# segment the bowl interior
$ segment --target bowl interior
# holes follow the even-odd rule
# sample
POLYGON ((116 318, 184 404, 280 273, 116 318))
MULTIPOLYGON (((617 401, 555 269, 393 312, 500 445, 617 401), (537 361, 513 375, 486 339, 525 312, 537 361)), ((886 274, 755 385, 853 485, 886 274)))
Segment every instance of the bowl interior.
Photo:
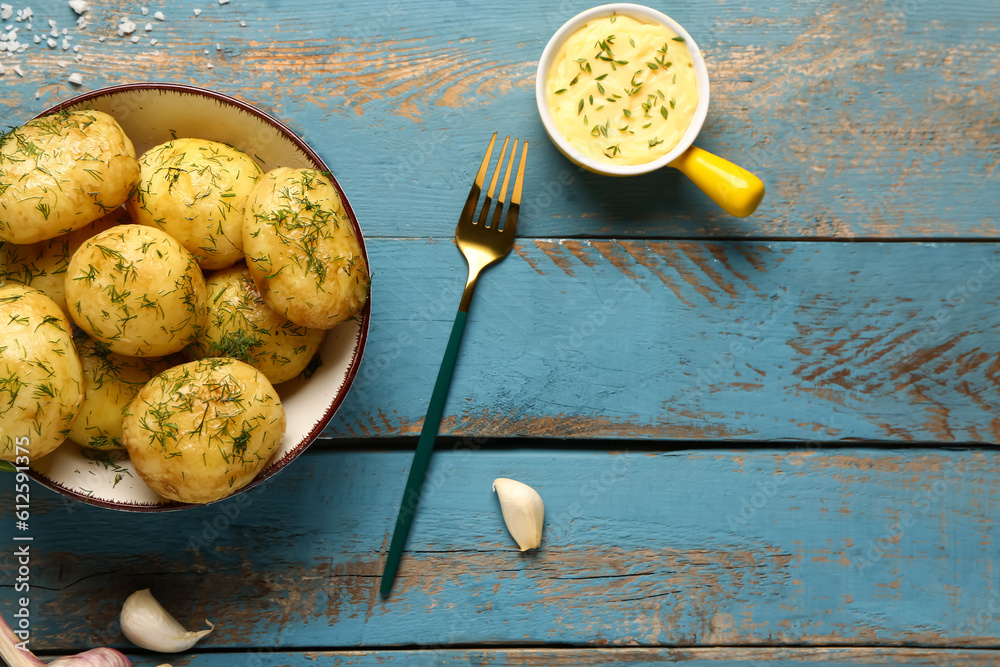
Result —
MULTIPOLYGON (((114 116, 134 143, 137 155, 172 138, 193 137, 227 143, 256 158, 265 171, 279 166, 315 168, 329 173, 328 167, 297 135, 277 120, 243 102, 221 94, 187 86, 163 84, 139 84, 99 90, 77 97, 38 115, 44 115, 63 109, 96 109, 114 116)), ((276 386, 288 419, 286 432, 279 449, 254 481, 238 493, 244 492, 273 476, 303 451, 320 434, 342 402, 360 366, 370 320, 370 299, 360 316, 328 331, 318 354, 321 364, 309 379, 296 379, 276 386)), ((180 509, 194 506, 168 500, 151 491, 132 468, 127 456, 113 453, 92 454, 68 441, 53 452, 31 464, 32 478, 68 497, 103 507, 135 511, 159 511, 180 509)), ((368 262, 364 239, 354 213, 340 185, 331 175, 368 262)))
POLYGON ((560 27, 546 45, 540 58, 536 76, 536 102, 541 119, 548 135, 559 150, 569 159, 580 166, 594 172, 614 176, 625 176, 646 173, 660 168, 672 162, 692 145, 706 118, 709 104, 709 80, 706 64, 697 43, 681 25, 663 13, 642 5, 626 3, 613 3, 592 8, 573 17, 560 27), (685 39, 685 44, 691 53, 699 97, 695 113, 680 142, 667 154, 655 160, 637 165, 613 165, 599 162, 585 155, 571 145, 558 130, 547 103, 545 86, 548 73, 554 60, 565 41, 589 21, 613 15, 629 16, 645 23, 657 23, 666 26, 685 39))

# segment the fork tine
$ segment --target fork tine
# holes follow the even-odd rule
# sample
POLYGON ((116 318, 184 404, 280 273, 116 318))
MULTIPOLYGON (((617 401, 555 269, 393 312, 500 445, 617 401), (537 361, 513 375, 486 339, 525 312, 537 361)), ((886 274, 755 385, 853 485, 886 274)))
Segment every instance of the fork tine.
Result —
POLYGON ((472 220, 485 178, 497 135, 495 131, 491 138, 485 155, 483 159, 467 200, 459 219, 459 225, 472 220))
MULTIPOLYGON (((509 139, 508 135, 504 141, 498 161, 493 173, 492 179, 478 221, 480 225, 485 225, 488 220, 488 214, 494 196, 499 174, 502 168, 504 159, 508 145, 509 139)), ((501 199, 503 194, 501 191, 501 199)))
MULTIPOLYGON (((526 158, 526 154, 528 149, 528 143, 526 139, 523 145, 514 187, 507 213, 507 217, 502 231, 506 233, 515 234, 518 220, 526 158)), ((513 153, 511 158, 513 161, 513 153)))
MULTIPOLYGON (((496 209, 495 208, 492 224, 493 229, 499 229, 499 224, 501 220, 502 213, 504 206, 504 199, 508 188, 510 176, 514 160, 517 152, 518 144, 518 138, 515 139, 505 173, 496 209)), ((503 157, 503 153, 501 153, 501 162, 503 157)))
POLYGON ((512 204, 520 205, 524 172, 525 170, 525 163, 528 146, 528 142, 526 140, 523 145, 518 171, 516 178, 514 192, 511 200, 512 204))

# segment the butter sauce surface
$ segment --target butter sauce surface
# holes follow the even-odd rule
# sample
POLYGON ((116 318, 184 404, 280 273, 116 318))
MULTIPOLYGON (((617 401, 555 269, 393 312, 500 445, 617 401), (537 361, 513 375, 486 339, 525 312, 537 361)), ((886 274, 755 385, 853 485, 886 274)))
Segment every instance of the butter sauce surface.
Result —
POLYGON ((590 21, 569 37, 559 50, 546 78, 546 99, 557 127, 572 146, 590 158, 606 164, 627 165, 645 164, 665 155, 680 142, 695 113, 698 99, 692 56, 682 37, 662 24, 644 23, 629 16, 614 15, 590 21))

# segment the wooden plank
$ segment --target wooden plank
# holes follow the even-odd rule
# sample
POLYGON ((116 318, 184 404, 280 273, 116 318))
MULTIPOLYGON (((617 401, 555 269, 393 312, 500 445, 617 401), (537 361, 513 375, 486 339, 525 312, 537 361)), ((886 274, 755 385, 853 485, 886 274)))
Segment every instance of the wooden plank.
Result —
MULTIPOLYGON (((293 652, 262 650, 237 653, 209 653, 171 657, 171 664, 177 667, 229 667, 236 664, 252 667, 286 667, 308 665, 339 667, 366 667, 404 665, 408 667, 465 667, 469 665, 489 665, 517 667, 571 667, 575 666, 630 667, 682 663, 691 667, 760 667, 764 665, 823 665, 827 667, 871 667, 887 665, 909 665, 963 667, 993 667, 1000 658, 996 651, 939 650, 898 648, 874 649, 654 649, 632 648, 610 649, 515 649, 447 649, 380 651, 323 651, 293 652)), ((159 665, 159 661, 143 655, 129 655, 135 667, 159 665)))
POLYGON ((594 4, 588 0, 569 0, 542 8, 529 0, 511 1, 501 13, 485 2, 465 2, 442 12, 437 2, 344 5, 330 0, 226 3, 193 15, 198 2, 172 2, 165 21, 152 21, 148 35, 137 12, 139 44, 115 33, 119 18, 131 10, 92 5, 88 27, 74 31, 75 16, 62 0, 33 1, 34 29, 16 23, 23 43, 42 33, 42 43, 18 55, 4 55, 1 104, 8 123, 16 123, 82 90, 151 79, 196 84, 240 97, 273 112, 306 137, 339 175, 370 236, 447 237, 489 134, 496 129, 526 138, 532 143, 520 233, 527 236, 867 238, 997 238, 996 208, 1000 202, 995 104, 1000 84, 1000 5, 990 0, 963 3, 960 8, 917 1, 884 0, 860 4, 833 0, 787 0, 767 5, 717 0, 694 11, 678 6, 673 14, 703 46, 710 69, 712 107, 698 144, 758 171, 769 190, 759 213, 742 221, 725 216, 675 170, 628 180, 600 178, 574 169, 549 143, 537 117, 532 86, 537 59, 549 37, 566 18, 594 4), (82 59, 63 68, 73 52, 46 46, 49 18, 70 29, 82 59), (70 70, 83 74, 83 87, 66 83, 70 70))
MULTIPOLYGON (((1000 275, 1000 247, 996 244, 892 244, 621 241, 524 240, 504 262, 488 271, 479 283, 441 431, 454 436, 585 438, 633 438, 643 440, 777 440, 997 443, 1000 439, 1000 400, 996 391, 996 288, 1000 275)), ((391 437, 418 433, 465 279, 465 262, 451 241, 375 240, 369 244, 374 272, 372 329, 358 380, 325 434, 334 437, 391 437)))
MULTIPOLYGON (((996 648, 1000 627, 1000 595, 995 584, 1000 454, 992 451, 902 450, 690 450, 664 453, 512 450, 491 451, 474 440, 442 445, 434 460, 393 594, 386 602, 378 597, 378 578, 411 456, 409 452, 338 452, 318 446, 259 489, 234 499, 194 510, 156 515, 119 513, 73 503, 33 485, 31 499, 31 616, 36 649, 65 650, 123 642, 118 623, 119 606, 131 592, 148 586, 187 627, 216 623, 203 648, 228 650, 348 647, 509 645, 694 647, 743 646, 884 646, 996 648), (521 554, 507 534, 490 483, 499 475, 519 479, 537 488, 548 508, 542 550, 521 554)), ((0 589, 0 613, 11 619, 16 596, 10 586, 0 589)), ((14 581, 14 560, 5 546, 0 581, 14 581)), ((0 489, 0 507, 13 507, 13 489, 5 482, 0 489)))

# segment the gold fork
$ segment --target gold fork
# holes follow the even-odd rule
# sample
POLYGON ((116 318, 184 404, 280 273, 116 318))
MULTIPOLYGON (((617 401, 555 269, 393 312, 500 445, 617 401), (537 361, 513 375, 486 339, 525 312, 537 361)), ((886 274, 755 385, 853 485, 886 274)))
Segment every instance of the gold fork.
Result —
POLYGON ((514 140, 496 205, 491 218, 489 214, 509 142, 509 136, 505 138, 478 220, 475 215, 497 136, 494 131, 456 228, 456 242, 467 261, 469 270, 467 281, 441 366, 435 384, 404 491, 381 582, 380 593, 384 598, 390 592, 416 508, 446 401, 472 297, 479 275, 483 269, 506 256, 513 247, 519 212, 528 143, 524 141, 506 218, 501 225, 504 202, 518 146, 518 138, 514 140))

